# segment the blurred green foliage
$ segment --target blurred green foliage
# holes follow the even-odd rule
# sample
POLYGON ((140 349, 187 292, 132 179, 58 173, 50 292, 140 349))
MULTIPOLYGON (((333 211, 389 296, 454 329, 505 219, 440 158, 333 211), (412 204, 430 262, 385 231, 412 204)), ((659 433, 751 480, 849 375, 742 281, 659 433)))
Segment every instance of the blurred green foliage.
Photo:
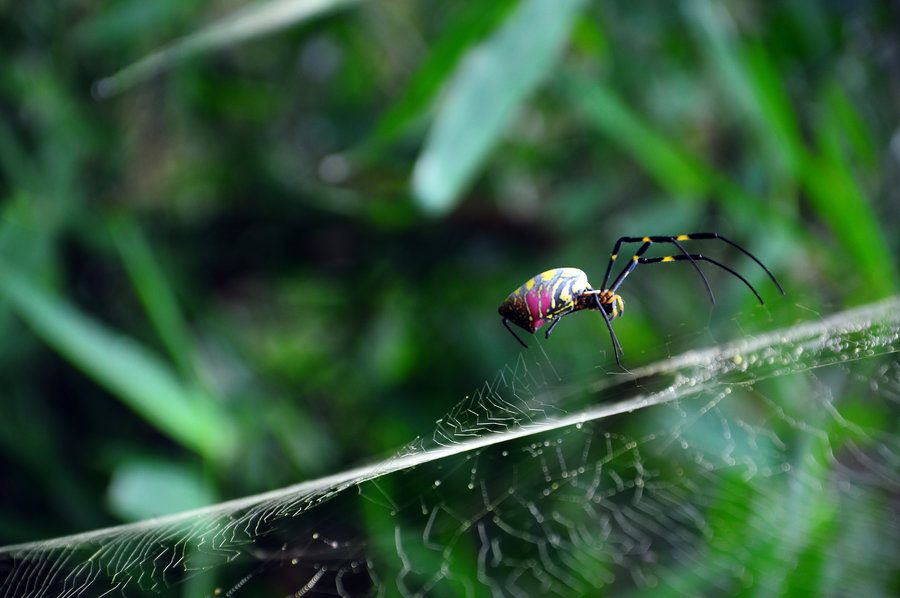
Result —
MULTIPOLYGON (((0 425, 0 530, 0 544, 37 539, 285 485, 383 454, 426 432, 450 406, 518 355, 520 347, 501 326, 495 309, 511 290, 539 271, 563 265, 583 268, 597 285, 616 237, 715 230, 746 246, 772 268, 788 292, 782 300, 760 269, 723 245, 703 245, 702 251, 736 266, 767 299, 763 310, 740 283, 719 272, 708 272, 718 303, 710 308, 696 275, 680 266, 635 271, 622 290, 628 315, 615 323, 628 366, 886 296, 897 290, 899 56, 896 41, 900 10, 891 2, 570 3, 552 12, 539 0, 357 4, 339 7, 257 39, 187 56, 106 100, 91 95, 94 83, 232 11, 233 3, 119 0, 102 6, 82 3, 3 3, 0 11, 0 313, 3 416, 0 425), (171 504, 157 490, 170 482, 171 504)), ((578 313, 530 350, 545 351, 557 371, 615 369, 605 325, 600 317, 578 313)))

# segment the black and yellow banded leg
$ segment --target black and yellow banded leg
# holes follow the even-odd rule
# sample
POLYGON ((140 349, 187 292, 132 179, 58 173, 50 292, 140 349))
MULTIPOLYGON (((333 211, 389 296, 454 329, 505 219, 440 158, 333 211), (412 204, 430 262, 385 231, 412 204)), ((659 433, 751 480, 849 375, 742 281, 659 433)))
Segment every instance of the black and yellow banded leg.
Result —
MULTIPOLYGON (((679 240, 700 240, 713 239, 720 240, 730 245, 746 255, 759 265, 767 274, 776 286, 782 295, 786 295, 780 284, 770 270, 755 256, 743 247, 727 238, 717 233, 692 233, 687 235, 682 235, 676 238, 679 240)), ((705 261, 712 261, 708 259, 705 261)))
POLYGON ((714 296, 708 281, 699 266, 691 259, 689 254, 679 242, 699 238, 694 235, 711 235, 716 233, 698 233, 690 235, 631 237, 622 237, 617 240, 614 246, 601 288, 608 289, 614 293, 637 264, 639 259, 653 243, 672 243, 681 251, 684 258, 690 261, 704 282, 711 301, 715 302, 714 296), (635 253, 629 263, 618 276, 609 288, 607 285, 613 266, 623 243, 640 243, 644 243, 635 253))
POLYGON ((690 260, 693 261, 703 261, 711 263, 725 270, 741 280, 754 294, 761 304, 764 304, 762 298, 753 286, 742 276, 734 270, 727 266, 713 259, 700 254, 690 254, 687 256, 681 255, 652 258, 639 258, 637 263, 644 264, 673 262, 690 260))

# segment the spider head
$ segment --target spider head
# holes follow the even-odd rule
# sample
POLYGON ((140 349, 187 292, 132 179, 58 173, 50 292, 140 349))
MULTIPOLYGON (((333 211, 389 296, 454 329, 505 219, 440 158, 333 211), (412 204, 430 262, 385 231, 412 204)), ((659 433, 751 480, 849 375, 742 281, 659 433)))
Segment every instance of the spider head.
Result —
POLYGON ((620 295, 613 293, 609 291, 605 291, 600 298, 600 302, 610 319, 613 319, 624 314, 624 302, 620 295))
POLYGON ((579 309, 595 310, 602 309, 611 321, 612 320, 624 314, 624 302, 620 296, 610 291, 603 291, 591 290, 583 294, 579 301, 579 309))

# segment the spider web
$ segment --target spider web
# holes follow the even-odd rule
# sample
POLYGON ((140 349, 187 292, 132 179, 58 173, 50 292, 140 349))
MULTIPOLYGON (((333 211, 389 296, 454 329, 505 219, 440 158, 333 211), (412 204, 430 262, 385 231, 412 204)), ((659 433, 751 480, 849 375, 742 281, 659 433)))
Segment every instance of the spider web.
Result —
POLYGON ((164 518, 59 539, 0 549, 0 596, 425 596, 732 595, 737 593, 815 595, 896 595, 900 590, 900 526, 897 515, 900 492, 900 444, 897 434, 900 399, 900 297, 705 351, 690 352, 625 375, 562 380, 550 366, 520 360, 456 406, 426 435, 385 461, 277 491, 164 518))

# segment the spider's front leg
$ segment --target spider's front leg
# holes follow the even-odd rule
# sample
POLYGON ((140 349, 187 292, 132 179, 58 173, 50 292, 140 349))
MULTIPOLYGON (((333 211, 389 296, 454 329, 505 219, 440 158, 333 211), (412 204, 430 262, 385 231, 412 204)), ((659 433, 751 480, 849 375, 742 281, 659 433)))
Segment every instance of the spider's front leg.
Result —
POLYGON ((620 316, 624 315, 624 302, 620 295, 607 290, 602 293, 602 299, 599 300, 602 304, 610 306, 609 314, 611 319, 614 319, 620 316))

